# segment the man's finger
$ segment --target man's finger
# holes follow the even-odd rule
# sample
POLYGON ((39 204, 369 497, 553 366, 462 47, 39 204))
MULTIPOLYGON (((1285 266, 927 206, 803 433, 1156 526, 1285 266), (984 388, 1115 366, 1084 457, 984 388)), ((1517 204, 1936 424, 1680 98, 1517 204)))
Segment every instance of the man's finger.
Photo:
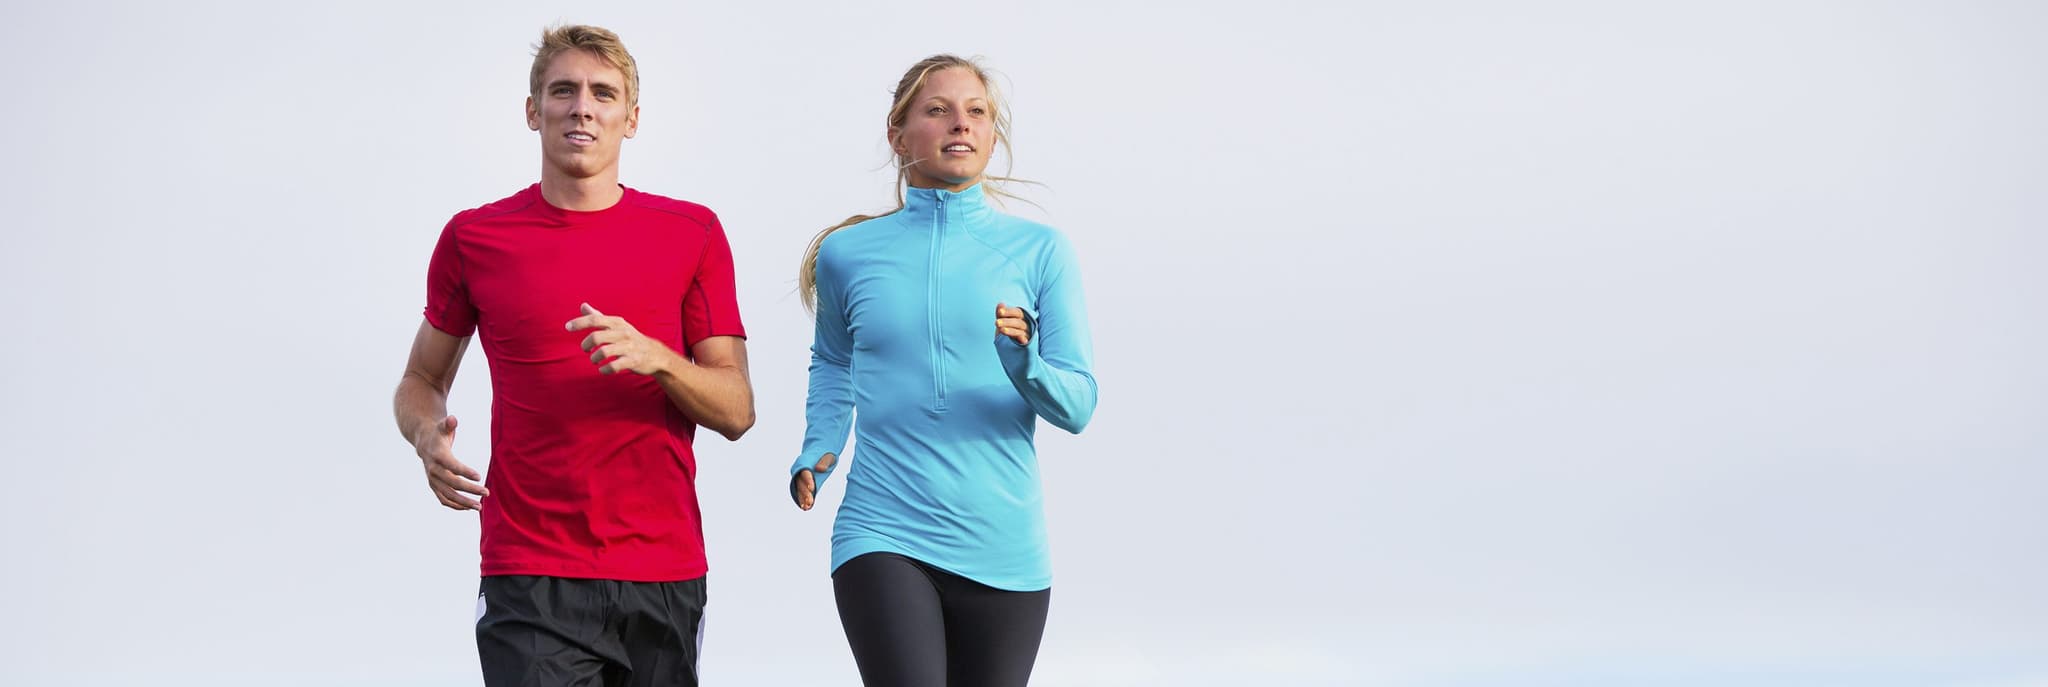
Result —
POLYGON ((604 328, 608 326, 607 321, 608 317, 587 303, 581 303, 580 308, 582 316, 570 320, 565 326, 567 330, 572 331, 594 328, 604 328))
POLYGON ((433 489, 437 499, 446 507, 456 510, 475 510, 478 504, 472 501, 444 488, 437 487, 433 489))
POLYGON ((480 483, 467 479, 452 471, 445 470, 433 476, 436 485, 452 490, 482 496, 488 496, 488 489, 480 483))
POLYGON ((440 425, 441 432, 445 434, 451 434, 456 430, 458 422, 454 415, 449 415, 444 417, 440 425))
POLYGON ((442 451, 431 454, 432 467, 474 480, 481 480, 482 476, 477 471, 456 459, 449 452, 442 451))
POLYGON ((450 480, 457 479, 466 479, 473 483, 481 483, 482 477, 477 471, 451 458, 437 456, 428 471, 430 477, 437 477, 445 474, 450 480))
POLYGON ((480 483, 464 478, 451 472, 444 479, 443 483, 450 488, 460 492, 482 496, 488 496, 488 489, 480 483))
POLYGON ((568 322, 565 327, 569 331, 579 331, 589 329, 596 329, 603 330, 616 327, 618 318, 598 315, 600 316, 586 316, 573 319, 568 322))

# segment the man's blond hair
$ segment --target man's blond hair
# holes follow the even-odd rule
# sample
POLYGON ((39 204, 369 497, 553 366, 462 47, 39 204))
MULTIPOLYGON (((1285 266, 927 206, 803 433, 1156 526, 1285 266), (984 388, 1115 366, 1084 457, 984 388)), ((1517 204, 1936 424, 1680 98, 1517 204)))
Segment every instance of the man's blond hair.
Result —
POLYGON ((626 104, 636 106, 640 88, 636 62, 616 34, 604 28, 584 25, 554 26, 544 31, 540 42, 536 45, 530 76, 530 95, 539 99, 545 72, 555 57, 569 50, 585 50, 623 73, 626 104))

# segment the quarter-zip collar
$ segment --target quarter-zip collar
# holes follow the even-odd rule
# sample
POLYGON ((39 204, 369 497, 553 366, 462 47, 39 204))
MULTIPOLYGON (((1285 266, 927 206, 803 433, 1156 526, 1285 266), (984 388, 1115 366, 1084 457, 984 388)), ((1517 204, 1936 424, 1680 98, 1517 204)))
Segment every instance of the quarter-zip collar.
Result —
POLYGON ((969 227, 984 224, 989 218, 993 211, 986 203, 982 183, 977 183, 957 193, 941 189, 909 187, 905 190, 905 211, 909 226, 928 229, 939 225, 939 220, 943 214, 943 224, 955 227, 969 227))

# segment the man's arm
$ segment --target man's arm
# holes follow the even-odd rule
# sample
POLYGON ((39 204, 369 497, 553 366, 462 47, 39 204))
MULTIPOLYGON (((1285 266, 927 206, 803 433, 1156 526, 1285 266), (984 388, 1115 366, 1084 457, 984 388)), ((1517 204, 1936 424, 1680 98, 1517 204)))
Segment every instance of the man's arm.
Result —
POLYGON ((480 484, 483 476, 454 458, 452 447, 457 420, 446 412, 447 397, 470 338, 450 335, 423 321, 413 342, 406 368, 394 396, 394 412, 399 430, 422 461, 430 489, 444 506, 458 510, 474 510, 480 503, 466 495, 486 496, 488 491, 480 484))
POLYGON ((752 427, 756 419, 744 338, 733 336, 717 336, 703 339, 691 348, 693 361, 677 356, 667 368, 656 372, 654 376, 678 408, 701 425, 712 429, 731 441, 736 441, 752 427))
POLYGON ((567 330, 598 329, 582 341, 582 349, 591 352, 591 360, 604 375, 624 371, 654 377, 674 405, 697 424, 712 429, 729 440, 738 440, 755 422, 754 405, 744 339, 734 336, 709 336, 690 348, 694 362, 655 339, 641 333, 623 318, 605 315, 587 304, 582 304, 582 316, 567 322, 567 330))

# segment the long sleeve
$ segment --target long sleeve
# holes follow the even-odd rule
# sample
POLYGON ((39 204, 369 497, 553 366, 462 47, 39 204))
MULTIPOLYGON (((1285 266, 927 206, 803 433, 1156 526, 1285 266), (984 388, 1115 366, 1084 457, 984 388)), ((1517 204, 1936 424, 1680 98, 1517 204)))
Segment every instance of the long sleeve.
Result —
POLYGON ((1097 402, 1098 388, 1092 373, 1092 348, 1079 267, 1073 251, 1065 236, 1056 236, 1040 260, 1040 283, 1037 297, 1038 313, 1024 308, 1032 333, 1028 345, 1020 346, 1014 340, 998 335, 994 344, 1009 378, 1037 415, 1060 428, 1076 435, 1088 425, 1097 402))
MULTIPOLYGON (((851 375, 852 339, 845 310, 841 279, 827 258, 821 245, 817 266, 817 306, 806 410, 806 430, 801 453, 791 467, 790 473, 793 477, 804 468, 814 468, 825 453, 841 454, 850 431, 854 410, 854 398, 851 375)), ((829 469, 815 474, 815 487, 821 493, 826 479, 834 471, 829 469)))

